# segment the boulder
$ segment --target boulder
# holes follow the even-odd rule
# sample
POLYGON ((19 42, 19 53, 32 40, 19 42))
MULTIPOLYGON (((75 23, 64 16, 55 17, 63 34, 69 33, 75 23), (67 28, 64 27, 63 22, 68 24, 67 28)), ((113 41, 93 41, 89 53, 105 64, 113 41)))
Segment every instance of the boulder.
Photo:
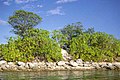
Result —
POLYGON ((13 66, 15 65, 14 62, 8 62, 8 65, 13 66))
POLYGON ((36 62, 34 63, 29 62, 25 63, 28 64, 29 68, 32 69, 38 69, 38 63, 36 62))
POLYGON ((77 58, 76 63, 79 64, 83 63, 82 59, 78 59, 77 58))
POLYGON ((62 49, 61 48, 61 53, 64 60, 70 60, 71 58, 71 57, 67 52, 66 50, 62 49))
POLYGON ((112 63, 113 67, 114 65, 116 69, 120 69, 120 62, 116 62, 112 63))
POLYGON ((113 70, 115 67, 115 65, 114 67, 112 63, 107 63, 107 69, 113 70))
POLYGON ((45 62, 41 61, 43 62, 38 62, 38 66, 45 66, 46 65, 45 62))
POLYGON ((46 62, 47 67, 51 68, 56 66, 56 63, 50 62, 46 62))
POLYGON ((71 59, 70 64, 72 67, 77 67, 79 65, 77 63, 72 60, 71 59))
POLYGON ((65 67, 61 66, 56 66, 55 69, 58 70, 65 70, 65 67))
POLYGON ((103 68, 107 68, 107 63, 106 62, 102 62, 98 64, 101 66, 99 67, 103 68))
POLYGON ((29 66, 26 62, 25 67, 27 69, 29 69, 29 66))
POLYGON ((89 67, 91 65, 84 63, 86 64, 83 64, 84 67, 89 67))
POLYGON ((64 61, 61 61, 57 62, 58 67, 59 66, 63 66, 67 64, 64 64, 67 62, 64 61))
POLYGON ((8 63, 4 60, 1 60, 0 63, 0 65, 3 65, 8 63))
POLYGON ((14 62, 7 62, 9 63, 5 66, 11 70, 16 70, 16 64, 15 66, 14 62))
POLYGON ((100 69, 101 68, 99 64, 95 62, 94 62, 91 64, 93 68, 94 67, 96 69, 100 69))
POLYGON ((25 66, 25 63, 23 62, 17 62, 17 65, 20 66, 25 66))
POLYGON ((85 65, 82 63, 80 64, 78 64, 78 66, 83 67, 85 65))
POLYGON ((23 71, 27 71, 27 69, 23 66, 17 66, 17 69, 21 71, 22 70, 23 71))
POLYGON ((7 70, 7 69, 6 65, 1 65, 1 69, 3 70, 7 70))

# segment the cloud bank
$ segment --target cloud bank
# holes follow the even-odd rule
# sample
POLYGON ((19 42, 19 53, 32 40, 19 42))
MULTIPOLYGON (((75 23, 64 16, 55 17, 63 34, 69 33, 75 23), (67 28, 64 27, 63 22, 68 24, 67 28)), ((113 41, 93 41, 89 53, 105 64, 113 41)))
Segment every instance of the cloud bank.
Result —
POLYGON ((61 9, 63 8, 60 6, 58 7, 54 8, 56 9, 52 9, 48 11, 47 12, 49 16, 49 14, 52 15, 65 15, 65 14, 61 9))
POLYGON ((78 1, 79 0, 57 0, 56 3, 58 4, 62 3, 66 3, 78 1))
POLYGON ((8 22, 0 19, 0 25, 8 25, 8 22))

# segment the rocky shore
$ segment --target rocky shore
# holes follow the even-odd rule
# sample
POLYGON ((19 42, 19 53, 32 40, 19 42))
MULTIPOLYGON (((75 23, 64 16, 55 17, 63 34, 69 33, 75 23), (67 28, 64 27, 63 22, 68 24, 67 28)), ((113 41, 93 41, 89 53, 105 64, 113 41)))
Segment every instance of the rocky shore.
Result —
POLYGON ((36 61, 32 62, 25 62, 27 63, 21 62, 11 62, 3 61, 5 60, 0 61, 0 71, 43 71, 50 70, 48 71, 61 70, 93 70, 97 69, 100 70, 98 69, 109 70, 116 70, 114 69, 120 70, 120 62, 112 62, 114 63, 106 62, 98 62, 100 63, 94 62, 84 62, 80 59, 76 59, 78 60, 73 61, 75 60, 68 61, 70 62, 66 61, 52 62, 34 62, 36 61))

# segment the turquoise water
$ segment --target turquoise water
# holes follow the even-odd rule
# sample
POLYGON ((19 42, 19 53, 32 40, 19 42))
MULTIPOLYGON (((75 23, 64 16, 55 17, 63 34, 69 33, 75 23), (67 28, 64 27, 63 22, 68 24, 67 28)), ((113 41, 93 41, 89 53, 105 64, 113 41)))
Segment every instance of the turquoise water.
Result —
POLYGON ((105 71, 101 70, 103 71, 50 71, 46 72, 48 71, 36 72, 0 72, 0 80, 120 80, 120 71, 116 71, 118 70, 114 71, 114 70, 105 71))

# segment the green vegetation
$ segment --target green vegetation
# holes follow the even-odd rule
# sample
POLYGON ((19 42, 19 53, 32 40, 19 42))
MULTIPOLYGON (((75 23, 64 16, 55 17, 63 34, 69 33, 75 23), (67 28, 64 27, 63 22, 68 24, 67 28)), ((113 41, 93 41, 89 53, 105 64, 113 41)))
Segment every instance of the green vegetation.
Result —
POLYGON ((3 57, 3 59, 7 60, 8 61, 30 61, 36 58, 39 58, 40 60, 53 61, 58 61, 62 59, 61 50, 61 49, 56 42, 55 42, 51 39, 49 37, 49 32, 45 30, 39 29, 31 29, 27 31, 28 35, 28 36, 23 37, 25 38, 18 37, 17 39, 13 39, 12 37, 9 39, 8 44, 2 45, 0 46, 2 46, 1 53, 3 57))
POLYGON ((12 31, 16 34, 22 37, 23 37, 23 34, 26 34, 26 31, 31 28, 32 28, 41 22, 42 18, 35 14, 31 12, 29 12, 22 10, 19 10, 15 11, 14 15, 9 17, 8 23, 12 25, 13 29, 12 31))
POLYGON ((64 28, 59 30, 54 30, 51 34, 49 31, 41 29, 36 29, 32 27, 36 26, 41 20, 41 18, 37 15, 31 12, 27 12, 22 10, 17 10, 14 15, 10 17, 8 22, 12 25, 14 33, 18 35, 17 37, 10 37, 7 44, 0 44, 0 59, 2 59, 8 61, 22 61, 26 62, 27 61, 31 61, 35 59, 38 59, 42 61, 50 61, 48 62, 54 61, 58 61, 62 60, 61 48, 63 48, 67 50, 70 55, 71 53, 73 60, 81 58, 85 61, 116 61, 114 60, 118 57, 120 57, 120 40, 117 39, 113 36, 103 32, 96 32, 95 33, 94 28, 87 28, 89 29, 85 30, 81 23, 78 22, 70 25, 65 26, 64 28))

